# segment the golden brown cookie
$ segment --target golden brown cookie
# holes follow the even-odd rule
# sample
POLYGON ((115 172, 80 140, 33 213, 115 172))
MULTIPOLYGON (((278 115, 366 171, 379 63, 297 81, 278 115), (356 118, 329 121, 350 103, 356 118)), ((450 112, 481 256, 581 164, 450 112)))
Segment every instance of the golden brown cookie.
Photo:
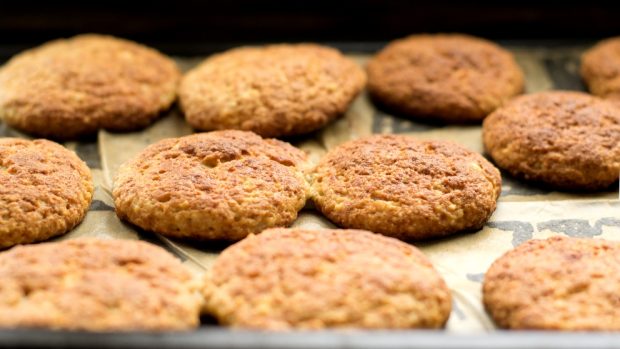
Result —
POLYGON ((121 219, 126 220, 144 229, 172 237, 202 239, 215 239, 238 240, 251 233, 258 233, 264 229, 289 225, 296 219, 298 211, 304 206, 306 198, 306 184, 303 172, 306 154, 287 143, 272 139, 263 139, 252 132, 228 130, 197 134, 179 138, 165 139, 150 146, 132 160, 121 167, 115 181, 114 196, 117 214, 121 219))
POLYGON ((93 133, 100 128, 111 130, 126 131, 145 127, 163 111, 169 108, 176 98, 176 90, 180 74, 173 61, 154 50, 133 42, 108 36, 89 34, 53 41, 15 56, 0 70, 0 116, 8 125, 25 132, 41 136, 62 139, 73 138, 93 133))
POLYGON ((483 123, 483 137, 485 148, 497 165, 513 175, 523 179, 543 183, 554 188, 574 190, 594 190, 607 188, 618 179, 620 170, 620 109, 601 99, 579 92, 556 91, 544 92, 522 96, 494 112, 483 123))
POLYGON ((17 247, 0 254, 0 327, 9 328, 19 327, 99 331, 164 330, 187 330, 199 325, 199 314, 202 302, 197 282, 178 260, 161 248, 144 242, 121 240, 78 239, 59 242, 17 247))
POLYGON ((620 308, 618 304, 618 291, 620 287, 620 243, 602 240, 556 237, 543 240, 531 240, 510 251, 494 262, 486 274, 483 287, 483 298, 486 309, 499 327, 511 329, 579 330, 603 330, 616 331, 620 330, 620 308))
POLYGON ((211 57, 184 76, 180 89, 180 101, 187 120, 193 128, 204 130, 238 129, 252 131, 267 138, 302 134, 317 130, 345 112, 349 105, 365 84, 365 75, 362 69, 335 49, 313 44, 300 44, 294 45, 280 44, 260 47, 244 47, 231 50, 211 57))
POLYGON ((439 328, 445 325, 451 310, 451 295, 445 283, 426 257, 415 247, 391 238, 359 230, 328 230, 270 229, 258 235, 252 235, 222 252, 207 273, 205 291, 205 308, 223 324, 238 327, 274 330, 335 328, 374 328, 378 329, 439 328))
POLYGON ((336 224, 345 228, 364 229, 403 239, 417 240, 443 236, 466 230, 473 230, 481 228, 493 212, 501 189, 501 178, 498 170, 480 155, 452 142, 442 141, 422 141, 403 135, 378 135, 367 138, 348 142, 333 149, 321 160, 314 172, 312 180, 312 197, 318 209, 336 224))
POLYGON ((605 98, 620 102, 620 37, 616 37, 601 41, 583 54, 581 61, 581 75, 592 94, 605 98))
POLYGON ((0 248, 5 248, 13 245, 40 241, 66 233, 82 221, 90 205, 94 189, 89 168, 77 155, 58 144, 47 140, 28 140, 13 138, 0 138, 0 248))
POLYGON ((392 42, 372 59, 367 66, 369 92, 374 99, 390 109, 413 117, 455 123, 478 122, 510 98, 522 92, 524 88, 524 78, 521 70, 510 53, 493 43, 483 39, 459 34, 439 34, 435 35, 414 35, 392 42))

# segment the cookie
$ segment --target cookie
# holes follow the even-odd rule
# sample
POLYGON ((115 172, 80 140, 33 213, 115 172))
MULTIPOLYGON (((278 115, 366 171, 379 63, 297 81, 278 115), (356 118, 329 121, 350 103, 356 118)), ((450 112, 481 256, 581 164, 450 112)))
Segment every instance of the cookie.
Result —
POLYGON ((397 240, 365 231, 348 230, 270 229, 258 235, 252 235, 222 252, 207 273, 205 291, 205 309, 223 324, 235 327, 275 330, 337 328, 373 328, 377 329, 440 328, 447 322, 451 309, 451 295, 445 283, 426 257, 416 248, 397 240))
POLYGON ((277 137, 303 134, 319 129, 345 112, 352 101, 365 85, 365 75, 362 69, 335 49, 313 44, 281 44, 259 47, 242 47, 212 56, 184 76, 180 88, 180 103, 189 124, 196 129, 203 130, 235 129, 252 131, 265 137, 277 137))
POLYGON ((578 92, 557 91, 537 93, 520 97, 491 114, 483 123, 483 138, 485 149, 499 167, 504 169, 514 176, 530 181, 538 182, 557 189, 572 190, 595 190, 607 188, 618 180, 620 169, 620 110, 602 99, 578 92))
POLYGON ((127 131, 142 128, 148 125, 163 111, 169 108, 176 98, 176 91, 180 73, 173 61, 154 50, 133 42, 108 36, 89 34, 53 41, 15 56, 0 70, 0 117, 9 125, 24 132, 49 138, 68 139, 90 134, 101 128, 116 131, 127 131))
POLYGON ((369 61, 367 68, 369 93, 375 101, 393 111, 416 118, 452 123, 478 122, 509 99, 523 91, 524 87, 524 75, 511 54, 497 45, 484 39, 458 34, 438 34, 436 35, 414 35, 392 42, 369 61))
POLYGON ((90 171, 86 164, 73 152, 56 143, 45 140, 28 140, 13 138, 0 138, 0 249, 19 244, 41 241, 66 233, 82 221, 91 203, 94 188, 90 171))
POLYGON ((199 314, 202 301, 197 282, 178 260, 161 248, 144 242, 125 240, 100 240, 91 238, 17 247, 0 254, 0 328, 40 328, 97 331, 168 330, 187 330, 199 325, 199 314))
POLYGON ((531 240, 510 251, 494 262, 485 275, 483 287, 483 298, 486 309, 499 327, 511 329, 564 330, 599 330, 616 331, 620 330, 620 309, 618 305, 618 289, 620 289, 620 243, 602 240, 571 238, 557 236, 544 240, 531 240))
POLYGON ((305 204, 307 187, 304 177, 303 168, 306 159, 305 154, 287 143, 272 139, 263 139, 252 132, 228 130, 197 134, 179 138, 165 139, 150 146, 119 169, 113 193, 118 216, 146 230, 180 238, 238 240, 251 233, 258 233, 264 229, 289 225, 296 219, 297 213, 305 204))
POLYGON ((342 227, 368 230, 407 240, 418 240, 443 236, 466 230, 477 230, 483 226, 495 209, 501 186, 501 178, 498 170, 480 155, 449 141, 423 141, 401 135, 378 135, 348 142, 333 149, 322 159, 313 173, 311 196, 317 208, 332 221, 342 227))
POLYGON ((581 65, 580 72, 583 79, 592 94, 615 101, 620 103, 620 37, 616 37, 601 41, 592 48, 585 52, 581 59, 581 65))

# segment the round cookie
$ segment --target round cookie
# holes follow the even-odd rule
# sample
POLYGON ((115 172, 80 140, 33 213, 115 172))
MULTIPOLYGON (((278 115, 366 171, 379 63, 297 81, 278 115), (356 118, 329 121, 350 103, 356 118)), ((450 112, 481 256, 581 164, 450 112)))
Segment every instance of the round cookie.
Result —
POLYGON ((493 212, 501 189, 501 178, 498 170, 480 155, 452 142, 442 141, 422 141, 403 135, 377 135, 367 138, 348 142, 333 149, 320 161, 313 174, 311 195, 318 209, 330 219, 341 227, 363 229, 407 240, 417 240, 443 236, 466 230, 473 230, 481 228, 493 212))
POLYGON ((540 182, 558 189, 579 190, 595 190, 607 188, 618 179, 620 170, 620 110, 602 99, 578 92, 555 91, 532 94, 520 97, 491 114, 483 123, 483 139, 486 150, 498 166, 515 176, 529 181, 540 182))
POLYGON ((577 330, 599 330, 616 331, 620 330, 620 309, 618 305, 618 289, 620 289, 620 243, 602 240, 571 238, 557 236, 544 240, 531 240, 510 251, 494 262, 486 274, 483 286, 483 300, 487 310, 499 327, 511 329, 577 330))
POLYGON ((15 245, 40 241, 66 233, 82 221, 88 209, 92 199, 94 188, 90 171, 86 164, 73 152, 56 143, 45 140, 29 140, 13 138, 0 138, 0 249, 15 245))
POLYGON ((238 240, 251 233, 258 233, 266 228, 290 225, 296 218, 298 211, 305 205, 307 185, 304 178, 305 154, 287 143, 272 139, 264 139, 251 132, 229 130, 198 134, 179 138, 163 140, 152 145, 119 169, 113 193, 118 216, 144 229, 172 237, 202 239, 238 240))
POLYGON ((319 129, 345 112, 352 101, 365 85, 365 75, 362 69, 335 49, 313 44, 281 44, 259 47, 242 47, 212 56, 184 76, 180 89, 180 104, 190 125, 196 129, 205 130, 237 129, 251 131, 265 137, 276 137, 303 134, 319 129))
POLYGON ((416 248, 400 241, 365 231, 349 230, 270 229, 258 235, 252 235, 222 252, 207 273, 205 291, 205 308, 223 324, 239 327, 274 330, 340 328, 373 328, 378 329, 439 328, 445 325, 451 310, 451 295, 445 283, 426 257, 416 248))
POLYGON ((580 72, 582 77, 592 94, 605 98, 611 99, 620 103, 620 36, 602 41, 584 53, 581 60, 581 67, 580 72))
POLYGON ((368 88, 372 98, 389 109, 414 117, 452 123, 479 122, 495 109, 514 96, 521 93, 524 88, 524 75, 511 54, 497 45, 484 39, 458 34, 437 34, 435 35, 414 35, 392 42, 369 61, 367 66, 368 80, 368 88))
POLYGON ((199 325, 199 315, 202 302, 197 282, 178 260, 161 248, 144 242, 121 240, 76 239, 59 242, 17 247, 0 254, 0 327, 7 328, 19 327, 98 331, 169 330, 187 330, 199 325))
POLYGON ((180 73, 173 61, 154 50, 133 42, 108 36, 89 34, 53 41, 15 56, 0 70, 0 116, 8 125, 28 133, 51 138, 68 139, 94 133, 99 128, 117 131, 129 131, 147 126, 163 111, 169 108, 176 98, 176 91, 180 73))

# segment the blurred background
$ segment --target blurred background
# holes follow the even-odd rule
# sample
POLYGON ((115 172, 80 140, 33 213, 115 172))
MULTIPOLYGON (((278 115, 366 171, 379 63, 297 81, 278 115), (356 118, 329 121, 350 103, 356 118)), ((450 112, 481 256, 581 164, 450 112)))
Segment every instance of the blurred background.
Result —
POLYGON ((458 1, 438 0, 416 1, 390 0, 352 0, 276 1, 272 0, 160 1, 44 1, 0 1, 0 59, 4 59, 21 50, 54 38, 70 36, 85 32, 106 33, 128 38, 154 46, 170 54, 187 55, 198 55, 220 50, 240 44, 285 41, 314 41, 332 44, 350 50, 373 51, 387 41, 416 32, 464 32, 500 41, 545 40, 551 44, 588 42, 609 36, 620 35, 620 1, 458 1))

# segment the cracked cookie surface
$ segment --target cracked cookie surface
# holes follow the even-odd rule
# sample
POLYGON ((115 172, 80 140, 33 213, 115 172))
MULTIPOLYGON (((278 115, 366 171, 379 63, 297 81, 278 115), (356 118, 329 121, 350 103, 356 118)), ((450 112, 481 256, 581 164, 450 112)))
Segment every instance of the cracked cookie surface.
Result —
POLYGON ((197 281, 185 268, 180 261, 159 247, 143 242, 123 240, 102 240, 91 238, 16 247, 0 254, 0 328, 38 328, 94 331, 187 330, 199 325, 199 314, 202 302, 197 281))
POLYGON ((620 329, 620 308, 618 304, 618 288, 620 284, 620 244, 616 242, 594 239, 559 237, 553 237, 545 240, 531 240, 508 252, 494 262, 486 273, 483 286, 483 300, 487 310, 498 326, 509 329, 568 330, 574 331, 597 330, 616 331, 620 329))
POLYGON ((307 133, 319 129, 345 112, 352 101, 363 88, 366 80, 364 71, 354 62, 333 48, 312 44, 281 44, 259 47, 242 47, 212 56, 184 76, 180 90, 180 104, 190 125, 199 130, 237 129, 251 131, 266 137, 280 137, 307 133))
POLYGON ((19 244, 41 241, 66 233, 82 221, 91 203, 94 187, 90 170, 84 162, 73 152, 56 143, 45 140, 29 140, 13 138, 0 138, 0 249, 19 244))
POLYGON ((180 73, 173 61, 155 50, 127 40, 102 35, 88 34, 66 39, 55 40, 16 55, 0 69, 0 116, 8 125, 25 132, 39 136, 60 139, 71 139, 94 133, 101 128, 116 131, 127 131, 142 128, 148 125, 163 111, 169 108, 175 100, 180 73))
POLYGON ((251 233, 258 233, 264 229, 289 225, 297 218, 297 212, 305 205, 307 186, 304 176, 305 153, 284 142, 273 139, 263 139, 252 132, 228 130, 196 134, 179 138, 166 139, 151 145, 133 159, 121 166, 115 180, 114 196, 117 216, 142 228, 168 236, 182 238, 238 240, 251 233))
POLYGON ((573 190, 594 190, 605 189, 618 180, 620 169, 620 108, 604 100, 581 92, 555 91, 532 94, 519 97, 493 113, 483 122, 483 138, 485 149, 497 165, 517 177, 534 182, 540 182, 558 189, 573 190))
POLYGON ((480 229, 493 212, 501 189, 501 178, 498 170, 480 155, 452 142, 442 141, 421 141, 404 135, 377 135, 348 142, 333 149, 322 159, 312 174, 312 185, 311 196, 318 209, 330 219, 341 227, 363 229, 407 240, 417 240, 443 236, 466 230, 480 229))
POLYGON ((524 75, 510 53, 492 42, 471 36, 456 34, 437 34, 435 35, 414 35, 392 42, 370 60, 367 66, 369 92, 375 100, 392 110, 412 117, 456 123, 479 122, 491 112, 524 89, 524 75))
POLYGON ((206 311, 216 316, 222 324, 238 327, 273 330, 340 328, 404 329, 409 328, 440 328, 447 322, 451 309, 451 296, 446 284, 427 259, 417 248, 392 238, 359 230, 330 230, 270 229, 258 235, 252 235, 222 252, 207 273, 204 293, 206 311))

